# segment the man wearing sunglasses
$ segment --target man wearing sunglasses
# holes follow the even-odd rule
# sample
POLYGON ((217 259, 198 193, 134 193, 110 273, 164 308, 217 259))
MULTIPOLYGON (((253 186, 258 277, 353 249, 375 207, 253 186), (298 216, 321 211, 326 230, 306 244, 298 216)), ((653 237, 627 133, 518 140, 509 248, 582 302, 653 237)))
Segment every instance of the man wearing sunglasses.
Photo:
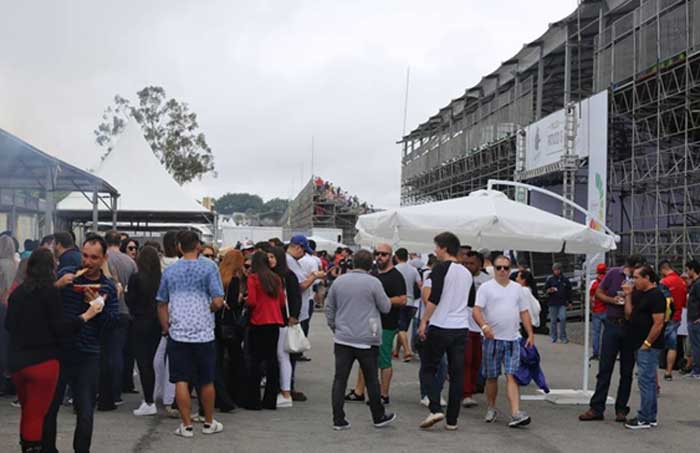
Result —
POLYGON ((534 343, 534 335, 528 308, 530 303, 525 297, 521 286, 509 279, 511 260, 504 256, 499 256, 494 261, 494 279, 482 284, 477 292, 473 314, 473 318, 480 327, 484 335, 483 356, 488 407, 484 422, 491 423, 497 419, 496 399, 498 388, 498 379, 503 369, 507 383, 507 395, 511 410, 511 418, 508 426, 513 427, 524 426, 531 422, 530 416, 519 408, 519 388, 514 376, 520 365, 520 324, 521 320, 528 335, 526 347, 532 347, 534 343))
MULTIPOLYGON (((385 292, 391 303, 391 309, 388 314, 381 313, 382 334, 378 365, 381 377, 381 402, 385 405, 390 404, 389 391, 393 375, 392 354, 393 341, 398 331, 400 311, 407 301, 406 285, 402 274, 394 267, 392 259, 392 247, 388 244, 383 243, 376 246, 374 254, 376 265, 376 271, 372 274, 379 279, 385 292)), ((358 373, 357 386, 347 395, 344 400, 357 402, 364 401, 365 383, 362 373, 358 373)))
POLYGON ((459 264, 457 256, 460 249, 460 242, 456 235, 445 231, 434 238, 435 253, 439 261, 433 268, 430 277, 432 281, 432 288, 418 332, 420 337, 425 341, 423 347, 425 360, 421 372, 421 381, 428 384, 428 392, 430 413, 420 426, 426 430, 446 418, 446 430, 456 431, 462 398, 464 379, 464 353, 468 335, 469 314, 468 307, 469 292, 473 282, 472 276, 467 268, 459 264), (446 417, 440 403, 440 391, 441 383, 435 378, 444 354, 447 354, 450 386, 446 417))

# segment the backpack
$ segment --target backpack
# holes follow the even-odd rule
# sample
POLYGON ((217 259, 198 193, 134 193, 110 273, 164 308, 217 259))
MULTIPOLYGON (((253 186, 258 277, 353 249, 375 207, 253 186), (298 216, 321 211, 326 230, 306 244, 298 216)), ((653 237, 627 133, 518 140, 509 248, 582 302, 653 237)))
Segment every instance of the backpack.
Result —
POLYGON ((669 288, 665 285, 661 283, 658 283, 657 286, 663 294, 666 301, 666 307, 664 321, 665 323, 671 320, 675 311, 675 306, 673 298, 669 288))

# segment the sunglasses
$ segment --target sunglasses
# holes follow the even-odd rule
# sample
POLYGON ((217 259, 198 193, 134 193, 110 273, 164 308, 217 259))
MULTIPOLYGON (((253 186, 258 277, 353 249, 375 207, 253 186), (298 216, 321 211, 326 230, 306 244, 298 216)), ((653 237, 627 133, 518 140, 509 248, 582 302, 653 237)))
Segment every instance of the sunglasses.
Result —
POLYGON ((246 269, 250 269, 251 267, 251 265, 249 264, 244 264, 244 268, 246 269))
POLYGON ((390 256, 391 254, 392 253, 384 252, 374 252, 374 256, 390 256))
POLYGON ((510 270, 510 266, 499 265, 495 265, 497 266, 494 266, 495 270, 500 271, 507 270, 505 271, 510 270))
POLYGON ((128 250, 132 251, 137 250, 137 247, 135 246, 128 246, 127 249, 128 250))
POLYGON ((203 256, 207 258, 212 259, 214 258, 214 255, 210 254, 203 254, 203 256))

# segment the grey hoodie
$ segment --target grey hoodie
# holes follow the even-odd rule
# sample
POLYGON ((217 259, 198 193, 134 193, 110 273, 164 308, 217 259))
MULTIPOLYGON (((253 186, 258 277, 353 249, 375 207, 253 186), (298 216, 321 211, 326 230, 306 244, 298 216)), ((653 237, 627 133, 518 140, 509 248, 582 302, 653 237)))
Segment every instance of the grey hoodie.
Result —
POLYGON ((335 335, 335 340, 342 343, 369 345, 381 345, 381 326, 380 313, 388 313, 391 308, 391 303, 378 279, 365 271, 356 269, 340 276, 332 284, 326 299, 326 312, 327 323, 335 335))

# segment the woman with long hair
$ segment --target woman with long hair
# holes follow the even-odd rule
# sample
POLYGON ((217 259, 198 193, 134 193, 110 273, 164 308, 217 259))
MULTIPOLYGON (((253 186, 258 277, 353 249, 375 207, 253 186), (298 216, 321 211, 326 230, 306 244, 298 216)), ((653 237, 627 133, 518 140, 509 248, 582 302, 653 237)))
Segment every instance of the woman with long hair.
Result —
POLYGON ((100 312, 101 306, 97 304, 86 305, 86 311, 80 315, 69 319, 64 318, 63 306, 59 290, 55 287, 56 277, 55 273, 56 263, 52 252, 46 248, 41 248, 34 251, 28 261, 25 281, 16 288, 9 298, 7 315, 4 326, 9 333, 8 367, 16 387, 19 401, 22 411, 20 429, 20 438, 23 452, 40 452, 44 417, 47 413, 54 397, 59 373, 59 340, 77 333, 84 324, 100 312))
POLYGON ((250 311, 250 327, 248 337, 250 359, 249 374, 249 395, 250 400, 247 408, 257 410, 262 408, 276 410, 277 396, 279 388, 279 368, 277 358, 277 347, 279 335, 279 327, 283 325, 281 310, 285 303, 284 285, 281 278, 273 272, 272 268, 268 254, 262 251, 258 251, 253 254, 251 262, 252 266, 247 281, 248 294, 247 305, 250 311), (264 395, 261 404, 260 395, 261 367, 264 362, 265 368, 266 382, 264 395))
POLYGON ((285 346, 288 329, 297 323, 301 309, 302 303, 301 293, 298 279, 295 273, 288 268, 286 261, 286 255, 284 249, 274 246, 268 254, 268 260, 274 261, 275 265, 272 270, 283 280, 286 294, 287 305, 281 308, 283 323, 279 330, 279 335, 277 347, 277 354, 280 370, 280 394, 277 399, 277 407, 292 407, 292 374, 293 370, 289 352, 285 352, 285 346))
MULTIPOLYGON (((242 318, 243 314, 243 294, 244 278, 243 274, 244 264, 244 257, 241 251, 233 249, 227 252, 224 256, 220 265, 220 274, 224 288, 226 305, 216 316, 217 364, 217 371, 222 376, 227 395, 237 404, 242 406, 245 402, 245 363, 242 346, 245 334, 242 318)), ((221 409, 225 402, 220 400, 218 404, 221 409)), ((216 399, 220 399, 219 391, 216 399)), ((232 403, 227 404, 233 408, 232 403)))
POLYGON ((138 271, 130 276, 126 294, 126 303, 133 321, 131 340, 140 378, 144 399, 140 407, 133 411, 134 415, 138 416, 157 415, 157 408, 154 400, 155 372, 153 364, 156 351, 161 339, 161 328, 158 320, 155 296, 159 288, 161 277, 161 265, 159 255, 156 249, 150 246, 144 246, 138 256, 136 262, 138 271))

